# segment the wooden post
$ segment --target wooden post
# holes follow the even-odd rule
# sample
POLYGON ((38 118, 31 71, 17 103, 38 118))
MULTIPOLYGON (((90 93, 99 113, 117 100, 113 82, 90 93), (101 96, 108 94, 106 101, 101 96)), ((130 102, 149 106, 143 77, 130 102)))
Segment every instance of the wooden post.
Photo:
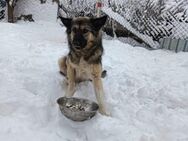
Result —
POLYGON ((96 11, 97 9, 96 13, 97 11, 96 16, 99 17, 100 17, 102 4, 101 0, 97 0, 96 5, 96 11))
POLYGON ((14 7, 9 4, 9 1, 11 0, 8 0, 8 5, 7 3, 8 7, 8 11, 7 9, 8 13, 8 22, 13 23, 14 21, 14 16, 13 11, 14 13, 14 7))

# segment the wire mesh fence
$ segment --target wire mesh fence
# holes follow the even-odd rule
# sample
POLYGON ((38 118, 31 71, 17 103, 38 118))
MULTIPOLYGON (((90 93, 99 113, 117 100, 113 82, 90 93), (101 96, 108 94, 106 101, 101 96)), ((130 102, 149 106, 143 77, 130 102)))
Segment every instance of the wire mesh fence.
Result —
POLYGON ((63 16, 71 17, 78 16, 97 16, 97 10, 100 9, 100 15, 106 14, 110 17, 104 29, 106 33, 112 36, 123 37, 130 37, 139 42, 143 42, 148 46, 152 48, 159 48, 159 42, 161 38, 169 37, 175 39, 188 39, 188 0, 169 0, 171 1, 163 0, 95 0, 97 1, 89 0, 76 0, 78 1, 70 0, 61 0, 59 4, 59 13, 63 16), (98 2, 100 4, 97 8, 98 2))
MULTIPOLYGON (((92 17, 97 16, 101 16, 105 14, 109 16, 108 20, 103 30, 109 35, 113 37, 123 37, 131 39, 139 43, 143 43, 151 48, 160 48, 160 40, 164 38, 170 38, 175 39, 188 40, 188 0, 51 0, 58 3, 58 16, 60 15, 65 17, 88 16, 92 17)), ((0 0, 0 19, 4 17, 6 2, 6 0, 0 0)), ((40 0, 43 4, 47 0, 40 0)), ((8 0, 11 1, 17 1, 15 0, 8 0)))
POLYGON ((0 0, 0 20, 2 20, 5 16, 6 5, 6 1, 4 0, 0 0))

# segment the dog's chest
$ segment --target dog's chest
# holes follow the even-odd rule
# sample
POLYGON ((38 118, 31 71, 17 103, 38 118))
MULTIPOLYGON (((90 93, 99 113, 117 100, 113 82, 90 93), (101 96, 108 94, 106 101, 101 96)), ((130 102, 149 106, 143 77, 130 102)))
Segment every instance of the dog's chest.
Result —
POLYGON ((79 64, 73 64, 73 66, 76 72, 76 77, 78 78, 87 79, 91 79, 91 77, 92 65, 87 63, 83 58, 81 58, 79 64))

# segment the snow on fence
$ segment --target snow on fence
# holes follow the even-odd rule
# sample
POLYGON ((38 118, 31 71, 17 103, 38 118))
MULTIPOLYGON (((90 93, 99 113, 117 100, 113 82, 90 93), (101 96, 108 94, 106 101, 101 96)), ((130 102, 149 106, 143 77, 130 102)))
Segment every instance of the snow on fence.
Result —
MULTIPOLYGON (((171 0, 169 1, 163 0, 106 0, 48 0, 48 5, 50 1, 54 1, 59 4, 58 11, 58 15, 60 14, 63 16, 71 17, 78 16, 97 16, 101 15, 105 13, 110 17, 107 23, 106 29, 110 29, 110 34, 114 34, 118 37, 129 37, 134 39, 139 42, 143 42, 152 48, 159 48, 159 40, 165 38, 169 37, 167 38, 186 40, 188 39, 188 0, 171 0)), ((0 0, 0 19, 5 15, 2 8, 5 4, 4 0, 0 0)), ((47 0, 40 0, 43 4, 47 0)), ((28 12, 27 8, 23 7, 22 10, 24 9, 28 12)), ((52 17, 47 14, 46 15, 48 17, 52 17)), ((24 0, 23 3, 27 3, 24 0)), ((40 13, 42 12, 40 9, 40 13)), ((37 8, 37 6, 34 7, 37 8)))
POLYGON ((5 0, 0 0, 0 20, 2 20, 5 16, 6 2, 5 0))
POLYGON ((159 43, 154 41, 152 38, 147 35, 142 34, 135 30, 130 24, 127 20, 117 13, 113 12, 110 8, 104 7, 103 6, 102 11, 105 13, 111 18, 120 24, 124 27, 129 31, 139 38, 140 39, 145 43, 150 46, 150 47, 155 49, 159 48, 159 43))
POLYGON ((127 35, 118 34, 124 36, 131 36, 131 38, 137 39, 142 41, 152 48, 159 48, 159 40, 163 38, 169 37, 173 39, 188 39, 188 0, 173 0, 169 1, 163 0, 130 0, 94 0, 96 1, 90 0, 79 0, 75 1, 71 0, 61 0, 60 9, 61 13, 63 10, 63 14, 69 17, 84 15, 85 16, 96 16, 96 13, 99 13, 98 9, 96 7, 97 3, 100 2, 102 3, 102 12, 99 12, 102 14, 106 13, 110 18, 108 25, 113 31, 112 33, 117 35, 117 32, 114 32, 114 30, 123 32, 127 35), (122 26, 120 29, 120 24, 122 26))

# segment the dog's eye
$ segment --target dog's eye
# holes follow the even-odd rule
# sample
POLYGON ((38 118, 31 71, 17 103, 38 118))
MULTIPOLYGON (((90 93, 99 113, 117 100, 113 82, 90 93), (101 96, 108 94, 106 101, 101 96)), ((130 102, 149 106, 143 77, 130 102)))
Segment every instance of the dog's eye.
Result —
POLYGON ((88 33, 90 31, 87 29, 83 29, 83 33, 88 33))

